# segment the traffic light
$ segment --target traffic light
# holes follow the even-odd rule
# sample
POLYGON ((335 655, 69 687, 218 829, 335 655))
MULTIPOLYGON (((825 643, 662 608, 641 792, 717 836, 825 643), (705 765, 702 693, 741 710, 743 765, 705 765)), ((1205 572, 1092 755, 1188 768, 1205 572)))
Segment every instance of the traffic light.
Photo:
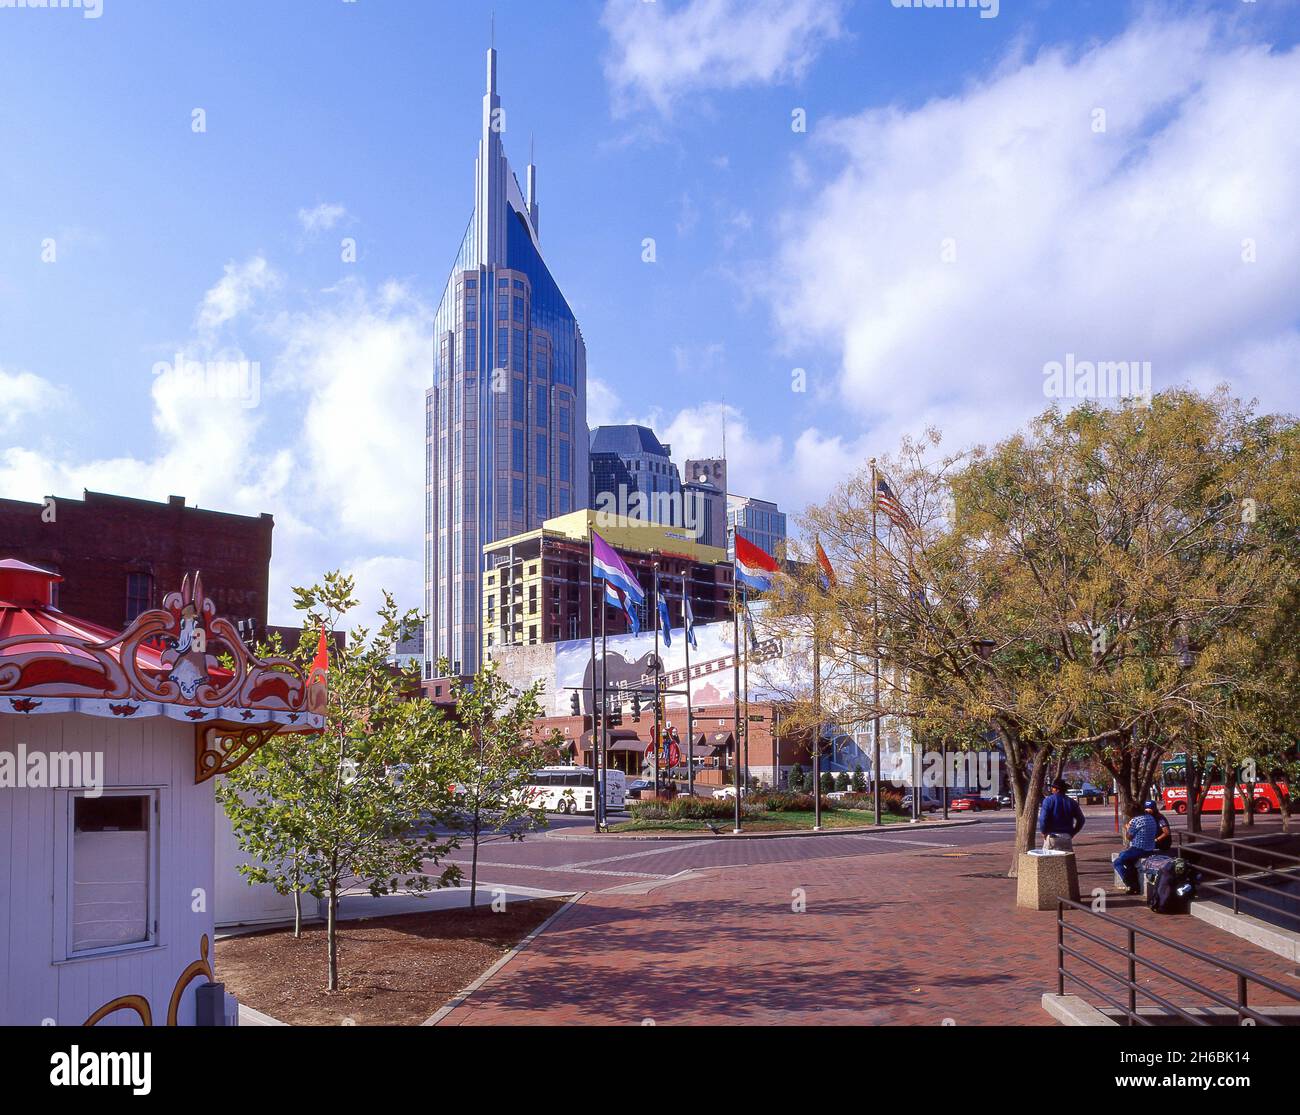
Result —
POLYGON ((577 716, 581 715, 581 710, 579 693, 576 690, 571 693, 571 712, 573 716, 577 716))
POLYGON ((608 725, 611 727, 617 727, 622 725, 622 720, 621 705, 616 704, 609 713, 608 718, 608 725))
POLYGON ((640 694, 634 693, 632 699, 632 718, 634 723, 639 723, 641 719, 642 710, 640 694))

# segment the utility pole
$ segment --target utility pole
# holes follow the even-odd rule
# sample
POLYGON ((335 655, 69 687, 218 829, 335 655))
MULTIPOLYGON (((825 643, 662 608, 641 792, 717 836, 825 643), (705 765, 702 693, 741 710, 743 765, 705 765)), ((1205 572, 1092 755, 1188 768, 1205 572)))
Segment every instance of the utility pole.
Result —
POLYGON ((872 580, 873 697, 872 702, 873 729, 874 825, 882 825, 881 806, 880 691, 878 551, 877 520, 878 496, 878 479, 876 457, 870 459, 871 476, 872 580))

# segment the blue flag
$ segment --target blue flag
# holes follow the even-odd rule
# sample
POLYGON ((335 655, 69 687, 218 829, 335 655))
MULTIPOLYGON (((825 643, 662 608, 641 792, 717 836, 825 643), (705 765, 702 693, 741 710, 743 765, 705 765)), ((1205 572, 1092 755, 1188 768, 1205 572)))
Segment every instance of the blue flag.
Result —
POLYGON ((688 597, 683 596, 683 620, 686 637, 689 644, 693 649, 698 649, 697 639, 695 633, 695 623, 690 603, 688 597))
POLYGON ((663 644, 665 648, 671 647, 671 625, 667 600, 663 595, 657 595, 658 605, 659 626, 663 639, 663 644))

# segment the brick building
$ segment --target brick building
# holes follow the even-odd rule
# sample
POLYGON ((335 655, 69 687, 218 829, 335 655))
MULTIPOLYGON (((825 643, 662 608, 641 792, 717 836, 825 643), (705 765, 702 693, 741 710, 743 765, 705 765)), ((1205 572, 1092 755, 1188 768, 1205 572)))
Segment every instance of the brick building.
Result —
MULTIPOLYGON (((770 786, 781 784, 796 763, 810 770, 811 758, 807 732, 782 731, 782 708, 779 703, 750 701, 748 716, 763 718, 749 722, 747 765, 751 776, 770 786)), ((697 787, 714 788, 730 783, 735 741, 733 704, 695 707, 694 712, 694 750, 697 787)), ((649 769, 645 754, 654 732, 653 709, 647 705, 638 723, 625 712, 620 727, 609 729, 608 765, 634 777, 649 769)), ((593 757, 588 718, 579 716, 549 716, 536 721, 535 728, 541 735, 557 730, 565 742, 563 758, 591 767, 593 757)), ((686 708, 667 708, 667 722, 675 727, 685 750, 688 729, 686 708)), ((680 781, 685 782, 684 765, 679 769, 680 781)))
MULTIPOLYGON (((732 566, 723 548, 699 545, 684 528, 617 519, 588 510, 546 520, 541 528, 484 546, 485 571, 483 578, 482 623, 485 659, 491 659, 503 647, 529 646, 590 637, 591 595, 597 595, 597 609, 604 594, 590 591, 587 532, 594 528, 624 559, 647 593, 646 604, 639 609, 642 630, 651 628, 650 592, 657 563, 665 596, 680 599, 682 576, 686 577, 694 618, 699 625, 730 618, 732 566)), ((621 610, 607 605, 606 623, 609 635, 623 634, 629 625, 621 610)), ((599 632, 600 611, 595 612, 599 632)))
POLYGON ((54 602, 59 609, 117 631, 143 611, 159 606, 166 593, 179 587, 186 572, 200 570, 218 611, 233 622, 250 621, 258 637, 266 630, 273 520, 269 513, 254 517, 187 507, 183 496, 170 496, 166 503, 85 491, 83 499, 59 497, 36 503, 0 499, 0 553, 62 575, 54 602))

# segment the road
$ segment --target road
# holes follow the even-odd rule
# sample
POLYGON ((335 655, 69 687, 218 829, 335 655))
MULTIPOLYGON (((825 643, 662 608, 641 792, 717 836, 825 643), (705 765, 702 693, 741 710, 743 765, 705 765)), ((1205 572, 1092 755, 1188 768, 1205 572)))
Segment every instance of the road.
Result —
MULTIPOLYGON (((1006 841, 1009 851, 1015 828, 1014 816, 1008 809, 978 814, 972 823, 948 828, 894 823, 873 832, 742 839, 706 834, 690 839, 641 840, 593 835, 591 818, 550 815, 548 828, 519 842, 489 835, 480 846, 480 878, 498 884, 562 892, 615 890, 640 884, 653 886, 698 869, 744 867, 860 856, 930 848, 941 854, 975 846, 1006 841)), ((1114 833, 1113 806, 1085 807, 1089 836, 1114 833)), ((468 848, 462 848, 447 858, 467 869, 471 858, 468 848)), ((1256 832, 1276 823, 1276 817, 1259 819, 1256 832)), ((1186 826, 1183 818, 1168 816, 1175 832, 1186 826)), ((1217 817, 1208 818, 1207 834, 1217 834, 1217 817)), ((1239 817, 1239 834, 1247 831, 1239 817)), ((1115 835, 1115 850, 1123 846, 1115 835)))
MULTIPOLYGON (((1003 840, 1011 841, 1015 822, 1008 812, 982 814, 974 824, 945 828, 893 824, 871 833, 741 839, 705 834, 698 839, 636 840, 591 834, 591 819, 552 816, 547 830, 513 842, 504 837, 488 836, 479 847, 480 877, 496 883, 564 891, 598 891, 663 882, 696 869, 740 867, 924 849, 946 850, 1003 840)), ((468 869, 470 852, 466 847, 450 855, 449 860, 468 869)))

